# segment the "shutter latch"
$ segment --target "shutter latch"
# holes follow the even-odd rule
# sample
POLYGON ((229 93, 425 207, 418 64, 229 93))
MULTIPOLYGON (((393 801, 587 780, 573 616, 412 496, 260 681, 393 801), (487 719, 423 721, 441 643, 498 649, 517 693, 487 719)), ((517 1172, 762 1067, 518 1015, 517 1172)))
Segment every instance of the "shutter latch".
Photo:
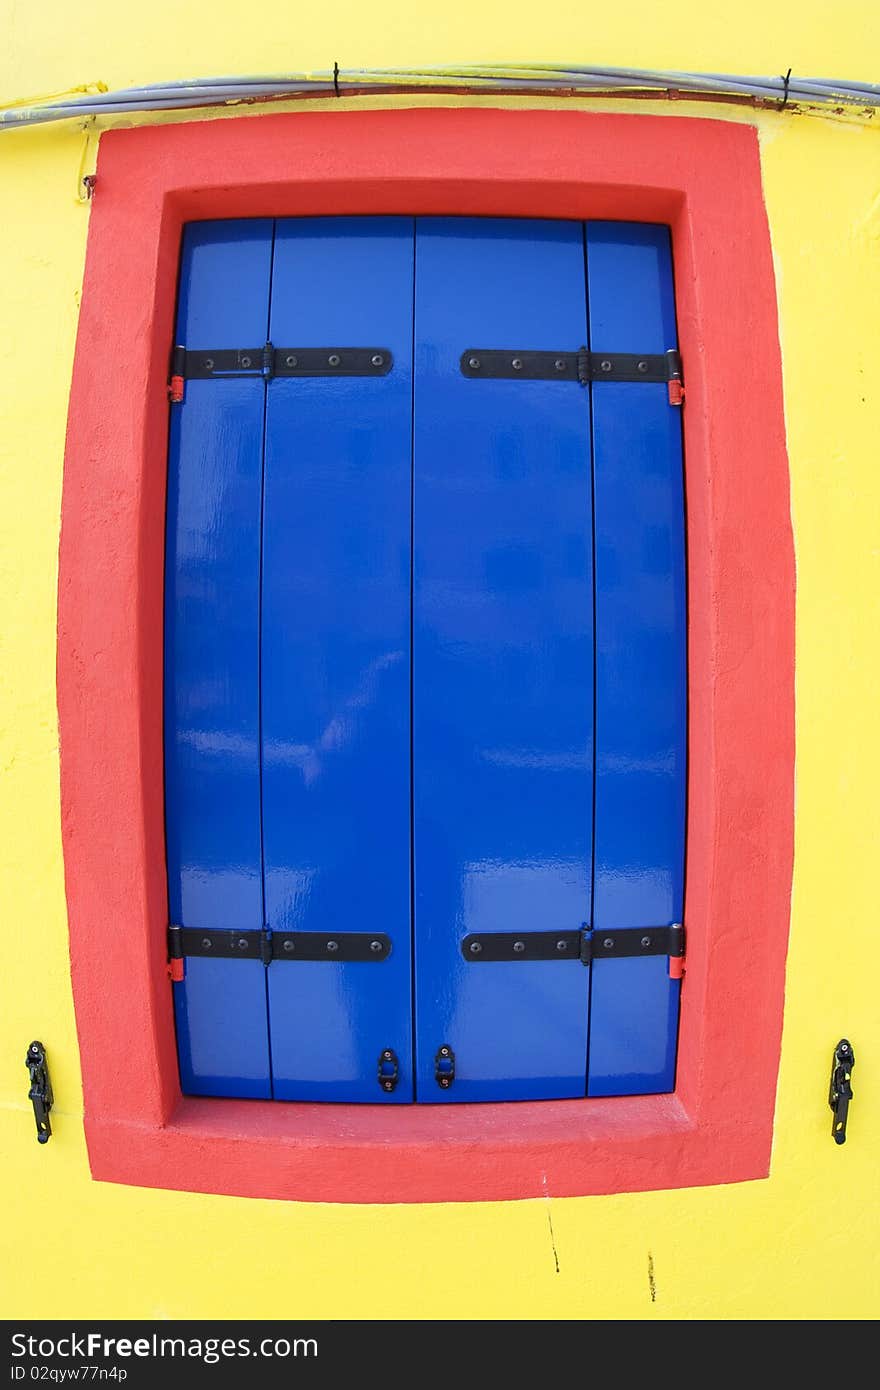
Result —
POLYGON ((444 1044, 439 1047, 435 1057, 435 1078, 439 1086, 444 1089, 449 1089, 455 1077, 455 1056, 451 1046, 444 1044))
POLYGON ((851 1077, 855 1062, 852 1046, 847 1039, 841 1039, 837 1045, 833 1055, 829 1095, 829 1104, 833 1114, 832 1135, 836 1144, 841 1145, 846 1142, 846 1128, 849 1104, 853 1097, 851 1077))
POLYGON ((28 1048, 25 1063, 29 1071, 30 1083, 29 1098, 32 1102, 37 1133, 38 1142, 42 1144, 47 1143, 52 1133, 49 1115, 54 1099, 48 1069, 45 1048, 41 1042, 33 1041, 28 1048))
POLYGON ((391 1049, 384 1049, 381 1053, 378 1060, 377 1075, 379 1084, 383 1090, 388 1093, 393 1092, 399 1082, 399 1060, 395 1052, 391 1049))

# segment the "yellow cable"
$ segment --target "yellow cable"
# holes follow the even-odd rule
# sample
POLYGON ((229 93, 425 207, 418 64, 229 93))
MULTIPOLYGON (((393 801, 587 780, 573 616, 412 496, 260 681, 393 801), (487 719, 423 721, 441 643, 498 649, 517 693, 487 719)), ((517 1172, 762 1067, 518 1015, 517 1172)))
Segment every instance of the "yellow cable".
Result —
POLYGON ((62 91, 25 98, 18 99, 5 103, 0 103, 0 111, 31 106, 58 100, 68 96, 72 96, 80 94, 105 93, 109 90, 108 85, 101 81, 95 81, 66 89, 62 91))

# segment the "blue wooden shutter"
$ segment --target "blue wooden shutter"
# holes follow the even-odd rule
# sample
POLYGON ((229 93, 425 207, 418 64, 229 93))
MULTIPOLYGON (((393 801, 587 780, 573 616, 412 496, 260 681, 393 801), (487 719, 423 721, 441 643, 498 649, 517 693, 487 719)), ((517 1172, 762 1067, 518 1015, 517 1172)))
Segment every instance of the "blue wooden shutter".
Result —
MULTIPOLYGON (((598 381, 592 388, 595 514, 596 614, 596 770, 594 936, 612 937, 615 929, 653 928, 682 922, 686 772, 686 612, 683 485, 680 410, 670 404, 663 383, 598 381)), ((665 956, 596 960, 592 967, 588 1095, 640 1094, 673 1090, 680 982, 669 978, 669 962, 665 956)), ((661 226, 598 222, 586 224, 590 345, 594 351, 659 354, 677 346, 669 233, 661 226)))
MULTIPOLYGON (((172 409, 168 477, 165 664, 165 754, 167 858, 171 923, 202 932, 260 930, 263 919, 260 787, 259 688, 259 612, 264 386, 261 378, 187 381, 185 405, 172 409)), ((258 960, 194 957, 186 961, 186 980, 174 985, 182 1086, 188 1093, 269 1097, 270 1086, 265 969, 258 960)), ((266 337, 272 246, 271 220, 190 224, 183 239, 177 340, 193 350, 259 345, 266 337)))
POLYGON ((460 371, 461 351, 472 346, 577 350, 586 337, 583 237, 581 224, 516 220, 418 219, 416 255, 414 694, 414 824, 416 1011, 418 1095, 421 1101, 543 1098, 584 1095, 589 974, 576 960, 470 963, 461 957, 462 938, 476 932, 578 931, 588 918, 591 871, 593 657, 589 399, 578 383, 467 380, 460 371), (446 1091, 437 1085, 435 1057, 444 1044, 455 1054, 455 1080, 446 1091))
POLYGON ((170 920, 195 933, 262 933, 262 951, 277 933, 360 933, 391 938, 391 955, 379 961, 187 958, 185 981, 174 985, 183 1087, 191 1093, 394 1103, 636 1094, 673 1089, 679 991, 664 954, 578 961, 578 943, 669 926, 682 916, 686 753, 686 598, 680 415, 662 382, 558 379, 467 379, 460 360, 469 347, 558 352, 661 354, 676 346, 669 232, 640 224, 442 218, 324 218, 192 225, 184 240, 177 338, 191 350, 257 348, 267 337, 286 350, 361 347, 392 352, 394 369, 385 376, 261 377, 256 360, 245 377, 187 381, 185 403, 171 415, 166 596, 166 769, 170 920), (463 949, 466 937, 535 933, 565 942, 565 956, 478 962, 463 949), (390 1049, 398 1072, 393 1091, 379 1086, 378 1059, 390 1049))
POLYGON ((393 371, 384 377, 275 378, 268 387, 262 640, 264 837, 267 925, 275 931, 355 931, 390 935, 392 954, 382 962, 273 962, 268 971, 275 1098, 402 1102, 413 1100, 410 927, 410 591, 413 222, 406 218, 280 220, 276 231, 271 324, 273 343, 303 347, 380 347, 393 353, 393 371), (388 1048, 398 1057, 399 1081, 392 1093, 377 1085, 378 1056, 388 1048))

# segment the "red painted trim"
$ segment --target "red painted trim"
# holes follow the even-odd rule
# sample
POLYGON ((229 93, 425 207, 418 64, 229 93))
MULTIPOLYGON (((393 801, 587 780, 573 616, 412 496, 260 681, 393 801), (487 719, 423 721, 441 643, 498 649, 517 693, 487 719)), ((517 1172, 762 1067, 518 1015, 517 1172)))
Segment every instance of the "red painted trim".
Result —
POLYGON ((85 1124, 93 1176, 110 1181, 255 1196, 356 1202, 468 1200, 597 1193, 744 1180, 768 1173, 782 1016, 793 841, 794 570, 773 273, 755 133, 749 126, 705 120, 575 112, 426 109, 388 112, 283 115, 149 127, 103 135, 90 229, 66 452, 59 585, 59 685, 63 831, 74 991, 85 1091, 85 1124), (168 357, 181 226, 188 219, 339 214, 424 213, 654 220, 672 224, 681 345, 687 372, 685 423, 689 550, 690 756, 687 901, 688 967, 684 982, 677 1093, 674 1097, 400 1108, 210 1101, 180 1097, 164 941, 166 921, 162 772, 162 601, 168 357))

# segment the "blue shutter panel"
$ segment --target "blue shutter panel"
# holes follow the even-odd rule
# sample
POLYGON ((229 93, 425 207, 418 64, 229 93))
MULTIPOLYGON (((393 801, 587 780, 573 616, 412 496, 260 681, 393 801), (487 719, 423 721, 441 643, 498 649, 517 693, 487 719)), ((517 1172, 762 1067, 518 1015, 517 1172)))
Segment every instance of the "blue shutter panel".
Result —
MULTIPOLYGON (((593 924, 595 936, 618 929, 664 926, 682 921, 686 771, 686 614, 681 412, 670 404, 663 384, 597 382, 592 389, 596 566, 596 812, 593 924)), ((673 1090, 679 983, 669 978, 667 957, 597 960, 592 967, 588 1095, 646 1094, 673 1090)), ((661 353, 677 346, 669 233, 663 226, 597 222, 586 224, 590 347, 598 352, 661 353)))
POLYGON ((526 1099, 585 1094, 588 973, 579 963, 550 961, 467 963, 459 948, 468 932, 578 931, 589 912, 592 793, 592 626, 589 413, 587 393, 575 383, 467 380, 460 372, 461 353, 471 346, 547 349, 581 346, 586 336, 583 240, 580 224, 516 220, 418 219, 416 255, 414 690, 415 965, 418 1097, 420 1101, 526 1099), (455 1053, 455 1080, 445 1091, 435 1079, 435 1057, 442 1044, 455 1053))
MULTIPOLYGON (((258 379, 188 380, 183 403, 172 408, 167 507, 165 734, 166 818, 169 912, 172 923, 201 931, 260 930, 263 918, 260 812, 259 685, 259 595, 264 386, 258 379)), ((258 1097, 270 1096, 265 970, 258 961, 195 957, 187 960, 185 981, 173 985, 183 1090, 190 1093, 258 1097)), ((192 224, 185 229, 176 340, 193 350, 257 345, 266 340, 272 246, 271 220, 192 224)))
POLYGON ((407 218, 326 218, 277 223, 272 295, 271 338, 280 347, 380 347, 393 352, 393 371, 382 378, 275 378, 268 387, 262 637, 264 837, 267 923, 272 930, 382 932, 392 939, 392 954, 382 962, 272 962, 268 976, 275 1098, 399 1103, 413 1100, 412 1060, 410 894, 410 613, 413 222, 407 218), (385 1094, 377 1080, 378 1055, 388 1048, 399 1058, 400 1078, 395 1091, 385 1094))

